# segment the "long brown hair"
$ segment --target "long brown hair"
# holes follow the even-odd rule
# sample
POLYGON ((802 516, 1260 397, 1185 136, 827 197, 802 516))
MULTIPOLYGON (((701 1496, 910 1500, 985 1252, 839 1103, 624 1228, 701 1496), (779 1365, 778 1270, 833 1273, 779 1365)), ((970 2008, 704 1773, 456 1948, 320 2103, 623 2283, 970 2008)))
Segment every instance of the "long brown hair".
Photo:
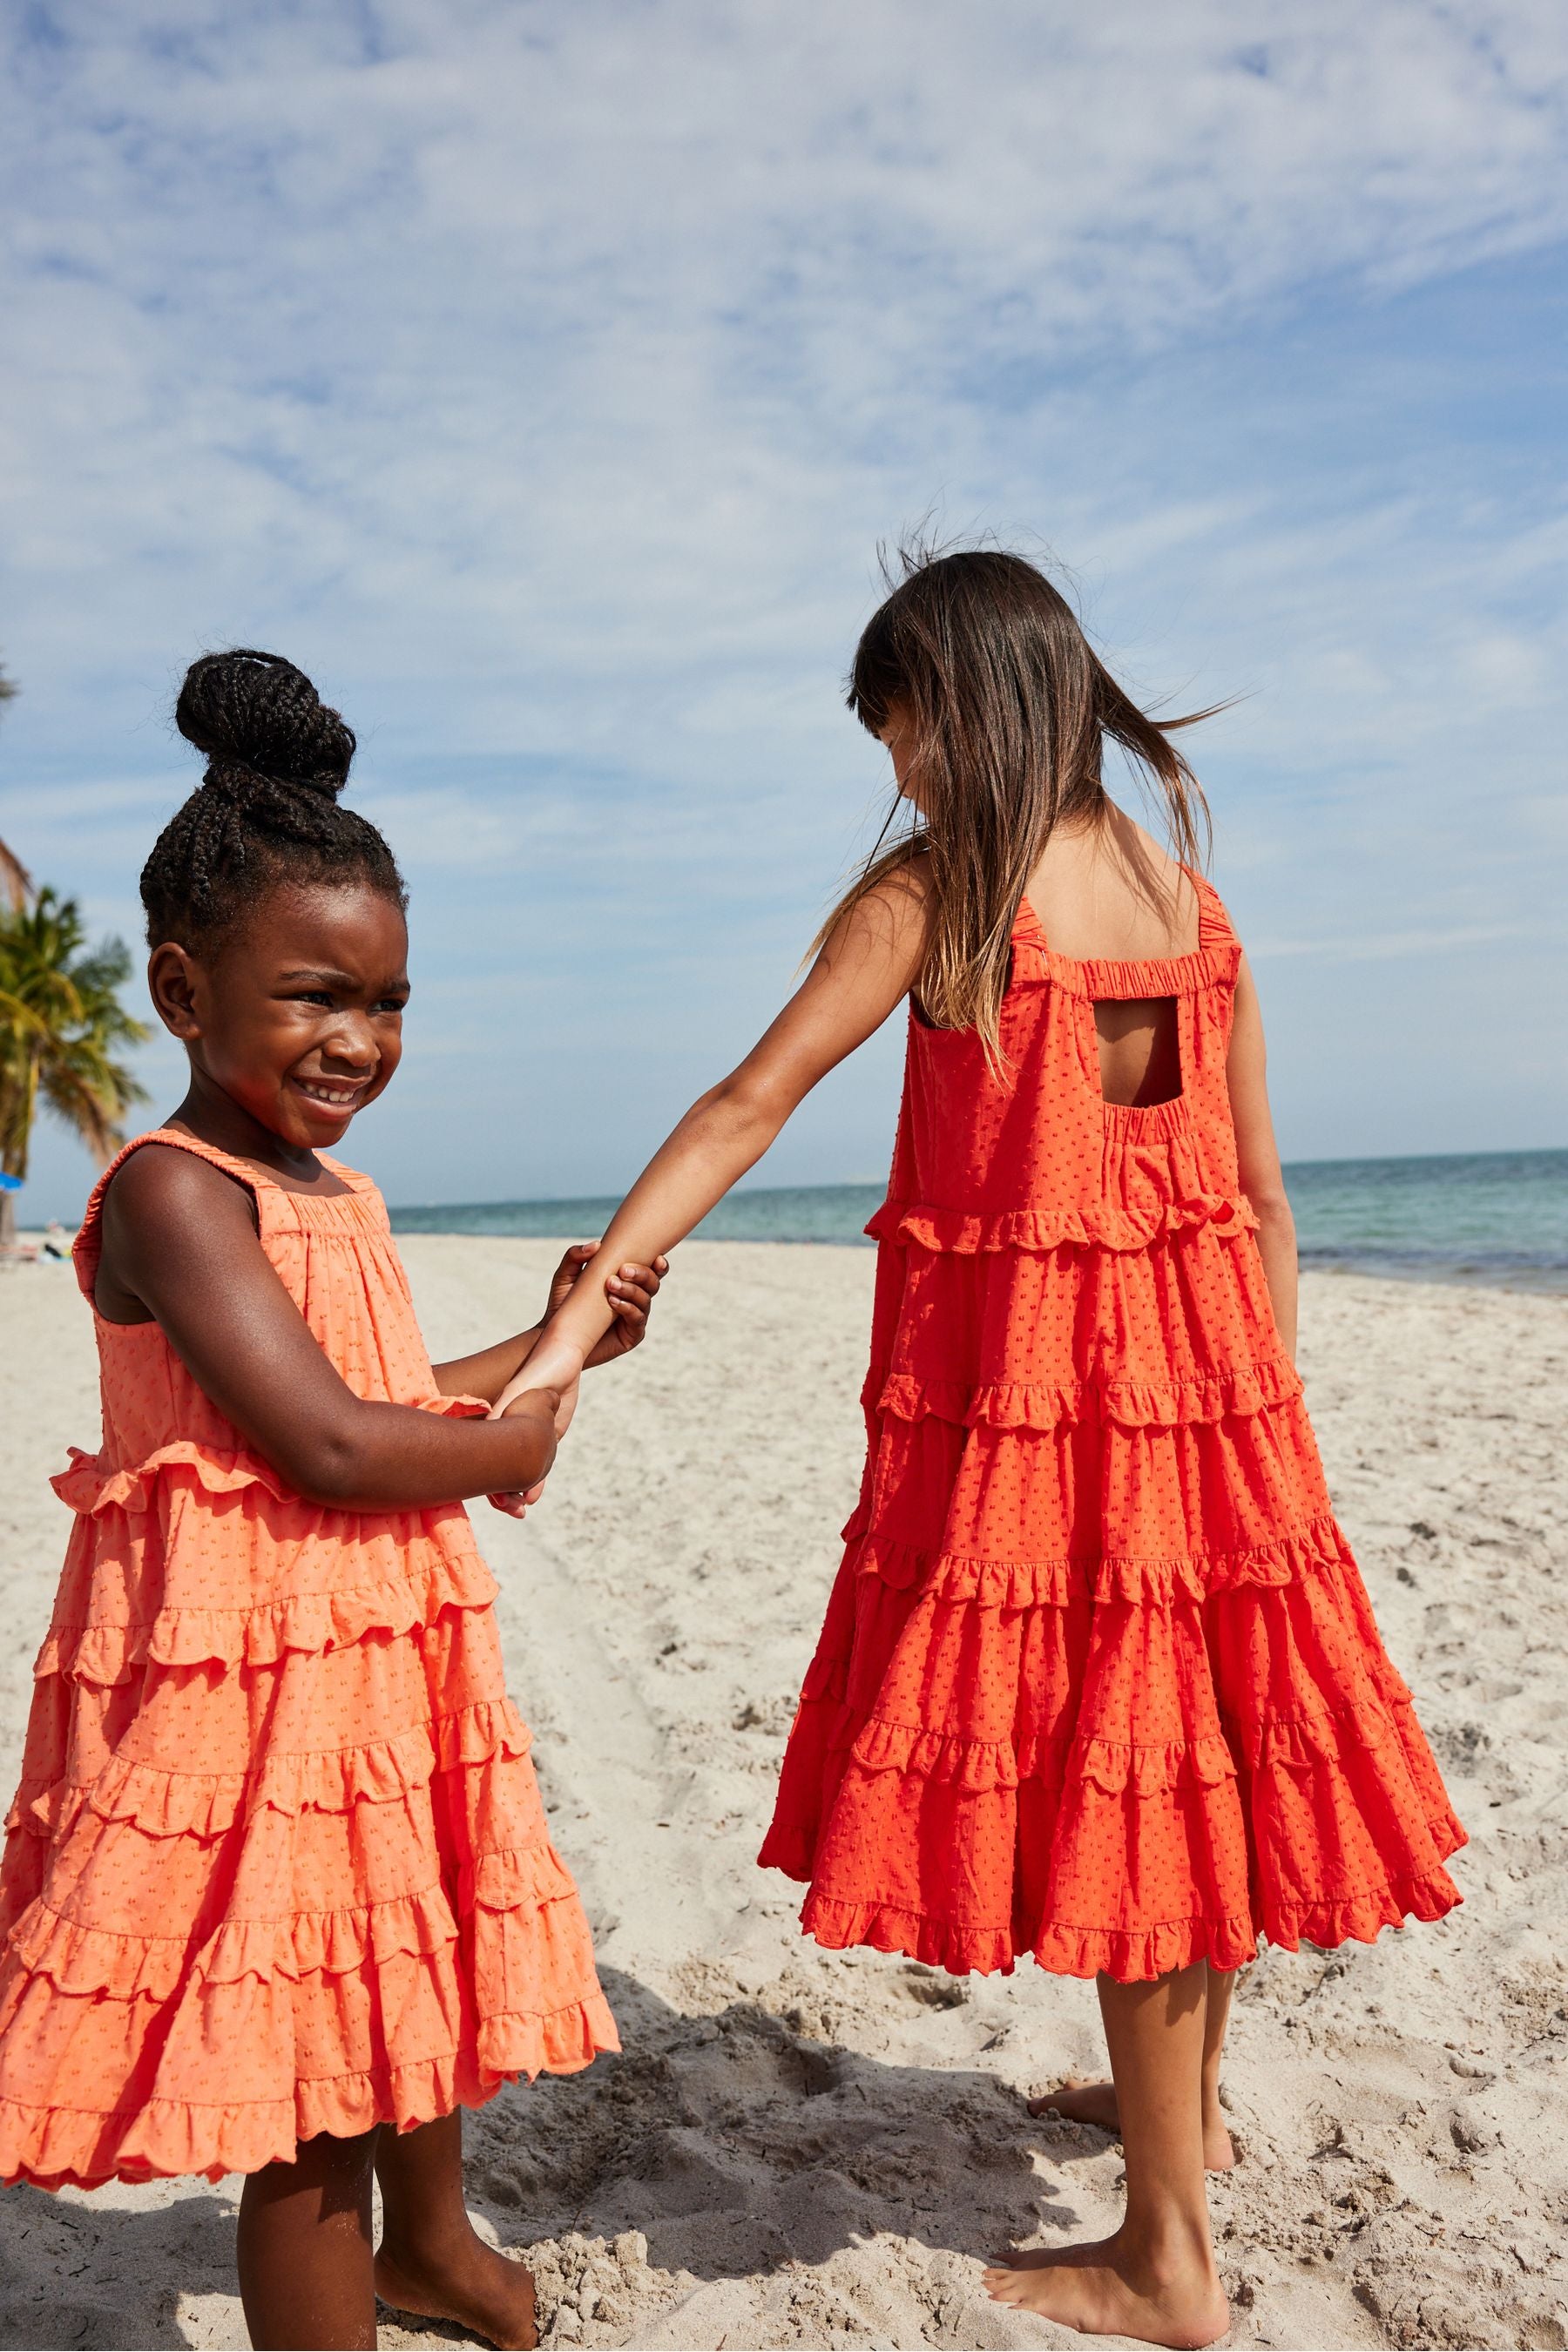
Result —
POLYGON ((1160 793, 1174 851, 1188 865, 1205 862, 1209 815, 1200 783, 1170 735, 1213 713, 1154 719, 1137 707, 1098 659, 1068 603, 1033 563, 1006 551, 975 550, 936 553, 916 546, 900 551, 901 577, 864 630, 855 656, 847 700, 869 732, 879 736, 897 711, 912 729, 911 772, 919 795, 919 828, 888 844, 899 810, 890 811, 879 840, 818 936, 824 940, 845 913, 891 874, 922 857, 929 876, 929 944, 915 991, 923 1012, 936 1026, 977 1029, 993 1065, 1000 1066, 999 1013, 1007 982, 1011 937, 1025 888, 1057 824, 1102 818, 1110 803, 1100 776, 1104 738, 1113 738, 1160 793))

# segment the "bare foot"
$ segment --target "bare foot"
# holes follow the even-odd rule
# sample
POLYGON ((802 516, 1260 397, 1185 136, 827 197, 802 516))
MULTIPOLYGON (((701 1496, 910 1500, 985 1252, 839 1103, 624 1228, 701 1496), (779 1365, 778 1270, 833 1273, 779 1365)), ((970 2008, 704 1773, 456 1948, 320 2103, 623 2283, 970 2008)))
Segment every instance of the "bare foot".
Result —
POLYGON ((401 2246, 389 2250, 384 2238, 374 2260, 374 2287, 380 2301, 405 2313, 456 2323, 506 2352, 534 2352, 538 2343, 533 2278, 525 2265, 486 2244, 469 2229, 465 2239, 437 2253, 401 2246))
POLYGON ((1196 2253, 1183 2263, 1157 2267, 1133 2255, 1120 2233, 1106 2241, 1055 2251, 1015 2254, 1005 2265, 986 2269, 983 2280, 991 2299, 1027 2310, 1083 2333, 1127 2336, 1190 2352, 1214 2344, 1230 2326, 1230 2311, 1213 2263, 1196 2253))
MULTIPOLYGON (((1027 2112, 1035 2117, 1053 2114, 1118 2135, 1121 2127, 1115 2084, 1107 2081, 1070 2081, 1060 2089, 1028 2098, 1027 2112)), ((1204 2120, 1204 2151, 1205 2169, 1213 2173, 1234 2168, 1237 2159, 1234 2143, 1217 2107, 1210 2111, 1206 2101, 1204 2120)))

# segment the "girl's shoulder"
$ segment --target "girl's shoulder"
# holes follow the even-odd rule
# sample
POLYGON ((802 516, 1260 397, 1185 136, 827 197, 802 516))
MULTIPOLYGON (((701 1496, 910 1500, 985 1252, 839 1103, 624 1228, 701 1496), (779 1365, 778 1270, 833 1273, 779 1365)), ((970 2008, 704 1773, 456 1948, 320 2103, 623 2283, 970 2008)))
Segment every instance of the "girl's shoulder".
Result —
POLYGON ((1098 834, 1084 830, 1053 839, 1026 885, 1021 918, 1037 924, 1053 950, 1069 961, 1164 964, 1195 962, 1212 951, 1238 944, 1226 908, 1215 887, 1197 866, 1184 862, 1113 803, 1109 827, 1098 834))
POLYGON ((88 1205, 71 1257, 79 1285, 99 1313, 110 1321, 142 1321, 144 1279, 174 1261, 191 1268, 199 1259, 211 1280, 258 1246, 286 1280, 302 1243, 348 1241, 357 1246, 370 1230, 385 1234, 391 1223, 374 1180, 324 1154, 318 1156, 333 1182, 331 1191, 296 1190, 265 1171, 183 1130, 164 1128, 132 1139, 102 1173, 88 1205))
POLYGON ((847 937, 858 929, 873 932, 879 937, 922 934, 929 919, 933 890, 931 854, 918 849, 910 854, 889 857, 882 869, 868 877, 864 887, 852 894, 830 918, 824 938, 847 937))
POLYGON ((232 1218, 236 1237, 256 1238, 260 1227, 259 1182, 242 1163, 174 1129, 157 1129, 129 1140, 101 1174, 89 1199, 71 1255, 79 1287, 95 1304, 106 1244, 111 1252, 176 1246, 198 1218, 207 1228, 232 1218))
POLYGON ((315 1157, 335 1182, 324 1192, 286 1183, 273 1173, 184 1130, 166 1127, 147 1132, 127 1142, 101 1174, 89 1204, 87 1217, 101 1212, 112 1186, 121 1203, 133 1200, 155 1209, 163 1203, 174 1208, 214 1194, 215 1187, 226 1184, 242 1192, 258 1213, 269 1202, 324 1202, 348 1195, 379 1197, 374 1179, 321 1151, 315 1157))
POLYGON ((268 1181, 246 1163, 182 1130, 165 1128, 150 1131, 127 1142, 100 1177, 84 1217, 84 1230, 105 1215, 112 1201, 115 1216, 134 1215, 155 1220, 184 1216, 198 1205, 236 1196, 245 1203, 252 1227, 257 1223, 256 1206, 268 1181))

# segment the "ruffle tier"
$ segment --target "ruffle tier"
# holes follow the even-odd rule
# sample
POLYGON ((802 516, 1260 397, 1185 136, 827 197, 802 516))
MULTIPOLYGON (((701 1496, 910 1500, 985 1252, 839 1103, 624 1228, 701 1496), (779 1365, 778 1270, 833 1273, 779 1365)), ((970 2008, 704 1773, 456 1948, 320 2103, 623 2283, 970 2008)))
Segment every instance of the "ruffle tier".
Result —
MULTIPOLYGON (((330 1591, 283 1593, 267 1601, 234 1606, 163 1607, 143 1619, 100 1616, 79 1619, 57 1615, 37 1656, 35 1675, 61 1675, 100 1685, 122 1682, 138 1665, 262 1667, 277 1664, 289 1653, 315 1654, 357 1645, 371 1635, 402 1636, 429 1622, 446 1608, 479 1609, 489 1606, 499 1587, 479 1559, 455 1559, 433 1547, 427 1557, 411 1560, 405 1572, 383 1572, 330 1591)), ((59 1609, 105 1606, 109 1580, 98 1560, 86 1594, 79 1594, 69 1575, 60 1592, 59 1609)))
MULTIPOLYGON (((1132 1110, 1099 1100, 1098 1070, 1072 1090, 1074 1110, 1090 1120, 1096 1149, 1084 1134, 1069 1159, 1094 1157, 1089 1181, 1064 1188, 1060 1163, 1051 1165, 1043 1138, 1019 1155, 974 1150, 973 1108, 953 1103, 945 1116, 941 1104, 950 1088, 965 1097, 969 1087, 958 1080, 959 1063, 969 1068, 971 1084, 981 1076, 973 1034, 925 1033, 921 1045, 939 1061, 917 1098, 897 1156, 889 1196, 864 1229, 871 1238, 892 1246, 964 1255, 1045 1252, 1063 1247, 1125 1255, 1199 1227, 1211 1227, 1216 1238, 1233 1238, 1256 1228, 1258 1219, 1237 1184, 1234 1151, 1215 1151, 1187 1097, 1132 1110), (1044 1149, 1053 1181, 1033 1155, 1044 1149)), ((1002 1126, 1028 1119, 1032 1106, 1055 1082, 1031 1045, 1015 1040, 1016 1093, 1005 1085, 994 1097, 994 1117, 1002 1126)), ((1081 1043, 1076 1037, 1068 1057, 1074 1062, 1081 1043)))
MULTIPOLYGON (((190 1535, 182 1493, 291 1499, 251 1477, 226 1487, 227 1466, 172 1447, 120 1490, 84 1495, 56 1625, 40 1655, 21 1788, 7 1820, 0 1938, 0 2177, 50 2187, 202 2172, 213 2177, 290 2158, 300 2137, 418 2123, 487 2097, 517 2075, 575 2070, 617 2044, 574 1886, 550 1843, 522 1722, 505 1692, 488 1578, 462 1528, 437 1526, 398 1550, 397 1529, 345 1516, 333 1590, 280 1591, 253 1606, 105 1616, 155 1592, 164 1532, 190 1535)), ((272 1564, 319 1580, 334 1573, 329 1528, 272 1564)))
POLYGON ((761 1862, 808 1884, 802 1927, 832 1949, 865 1943, 954 1971, 1010 1971, 1024 1955, 1055 1972, 1141 1979, 1202 1958, 1225 1969, 1254 1958, 1260 1937, 1287 1948, 1369 1939, 1408 1916, 1437 1919, 1460 1898, 1443 1864, 1463 1841, 1403 1682, 1364 1635, 1371 1620, 1349 1552, 1302 1542, 1294 1580, 1273 1580, 1281 1560, 1252 1580, 1184 1562, 1184 1573, 1123 1585, 1076 1565, 1044 1578, 963 1577, 887 1585, 853 1546, 804 1689, 761 1862))
POLYGON ((1044 1252, 1063 1246, 1135 1252, 1165 1236, 1198 1226, 1209 1226, 1220 1239, 1257 1229, 1258 1218, 1244 1196, 1196 1188, 1184 1197, 1173 1196, 1156 1176, 1141 1184, 1130 1183, 1125 1206, 1108 1200, 1075 1208, 1019 1206, 978 1213, 920 1203, 885 1202, 863 1229, 869 1238, 939 1252, 972 1255, 1014 1251, 1044 1252))
POLYGON ((85 1809, 106 1822, 126 1821, 153 1836, 219 1837, 265 1807, 290 1816, 311 1811, 341 1813, 362 1802, 384 1803, 410 1797, 427 1788, 436 1772, 529 1755, 532 1738, 509 1698, 501 1697, 365 1744, 331 1750, 275 1750, 253 1769, 207 1771, 169 1768, 119 1751, 85 1782, 58 1777, 35 1796, 20 1792, 5 1822, 6 1831, 24 1827, 56 1842, 68 1833, 85 1809))
POLYGON ((238 2099, 197 2105, 184 2097, 138 2096, 115 2108, 44 2106, 0 2095, 0 2179, 7 2187, 23 2180, 45 2189, 93 2189, 113 2179, 132 2182, 201 2175, 212 2181, 293 2158, 297 2141, 325 2132, 348 2138, 381 2124, 406 2132, 463 2106, 481 2106, 510 2080, 583 2071, 600 2053, 618 2048, 613 2019, 601 1995, 550 2017, 490 2018, 479 2040, 431 2057, 297 2079, 291 2095, 272 2100, 238 2099))
MULTIPOLYGON (((456 1900, 439 1880, 412 1894, 341 1909, 228 1919, 203 1941, 189 1936, 130 1936, 83 1924, 36 1899, 12 1931, 9 1957, 18 1961, 24 1981, 16 2000, 22 2005, 27 1979, 47 1979, 58 1993, 124 2002, 204 2000, 208 1991, 251 1979, 271 1985, 299 1986, 313 1975, 342 1976, 372 1966, 380 1970, 402 1957, 429 1958, 447 1951, 459 1938, 459 1922, 481 1908, 504 1923, 500 1935, 566 1941, 565 1958, 577 1958, 574 1885, 552 1847, 538 1844, 509 1854, 489 1853, 464 1866, 456 1900), (563 1904, 569 1907, 564 1921, 553 1916, 563 1904)), ((564 1954, 549 1950, 530 1963, 542 1980, 564 1954)), ((516 1958, 501 1973, 516 1980, 520 1966, 516 1958)))
POLYGON ((988 1219, 985 1249, 943 1246, 968 1236, 935 1226, 922 1237, 889 1242, 879 1254, 868 1412, 1040 1430, 1089 1415, 1136 1426, 1246 1415, 1300 1393, 1300 1378, 1280 1346, 1261 1264, 1247 1226, 1202 1220, 1172 1227, 1142 1249, 1081 1247, 1036 1235, 1040 1246, 1024 1246, 988 1219))
POLYGON ((1370 1937, 1409 1916, 1436 1919, 1459 1898, 1443 1864, 1463 1841, 1405 1685, 1384 1653, 1360 1574, 1331 1507, 1295 1370, 1279 1350, 1255 1247, 1214 1219, 1173 1220, 1141 1258, 1062 1245, 1058 1227, 903 1214, 885 1220, 867 1411, 869 1442, 862 1495, 785 1755, 776 1812, 760 1860, 807 1884, 802 1926, 833 1949, 863 1943, 958 1972, 1010 1970, 1025 1954, 1056 1972, 1143 1979, 1202 1958, 1228 1969, 1254 1956, 1260 1936, 1286 1948, 1370 1937))
MULTIPOLYGON (((1042 1927, 1027 1955, 1051 1973, 1088 1979, 1105 1972, 1120 1982, 1147 1981, 1205 1958, 1215 1968, 1230 1971, 1256 1957, 1257 1942, 1247 1911, 1227 1916, 1174 1920, 1131 1931, 1079 1928, 1054 1923, 1042 1927)), ((802 1929, 827 1950, 862 1947, 905 1956, 954 1975, 1013 1973, 1021 1948, 1011 1930, 956 1922, 878 1902, 847 1903, 825 1895, 814 1886, 800 1911, 802 1929)))
MULTIPOLYGON (((492 1601, 499 1587, 479 1556, 464 1510, 356 1513, 308 1504, 282 1486, 268 1465, 247 1454, 183 1442, 162 1447, 132 1465, 117 1466, 73 1450, 73 1465, 52 1483, 77 1517, 49 1628, 36 1662, 36 1675, 62 1674, 100 1685, 123 1681, 139 1664, 267 1666, 291 1652, 313 1654, 355 1645, 373 1634, 397 1636, 433 1622, 445 1609, 479 1610, 492 1601)), ((473 1400, 447 1397, 431 1405, 467 1418, 476 1410, 473 1400)))
POLYGON ((1251 1414, 1301 1394, 1301 1378, 1283 1356, 1187 1379, 1153 1381, 1110 1378, 1060 1381, 963 1382, 922 1378, 910 1373, 873 1373, 861 1398, 866 1409, 911 1422, 932 1416, 962 1426, 1047 1431, 1089 1414, 1130 1427, 1218 1421, 1234 1414, 1251 1414))
POLYGON ((1242 1583, 1284 1587, 1316 1569, 1353 1564, 1352 1556, 1331 1511, 1294 1532, 1239 1549, 1156 1557, 1100 1553, 1026 1559, 1005 1559, 931 1549, 868 1533, 857 1517, 844 1530, 844 1539, 854 1546, 855 1571, 899 1591, 918 1589, 933 1601, 972 1601, 983 1609, 1016 1610, 1046 1604, 1061 1606, 1076 1600, 1167 1605, 1180 1594, 1198 1603, 1242 1583))
MULTIPOLYGON (((70 1446, 68 1468, 49 1481, 58 1498, 78 1514, 91 1516, 113 1507, 142 1512, 149 1507, 161 1480, 171 1475, 185 1475, 209 1495, 222 1496, 255 1487, 317 1523, 337 1527, 348 1515, 332 1507, 310 1504, 286 1486, 268 1463, 252 1451, 195 1439, 180 1439, 161 1444, 131 1464, 117 1463, 70 1446)), ((485 1418, 490 1408, 482 1399, 434 1392, 408 1401, 410 1409, 428 1412, 444 1418, 485 1418)))

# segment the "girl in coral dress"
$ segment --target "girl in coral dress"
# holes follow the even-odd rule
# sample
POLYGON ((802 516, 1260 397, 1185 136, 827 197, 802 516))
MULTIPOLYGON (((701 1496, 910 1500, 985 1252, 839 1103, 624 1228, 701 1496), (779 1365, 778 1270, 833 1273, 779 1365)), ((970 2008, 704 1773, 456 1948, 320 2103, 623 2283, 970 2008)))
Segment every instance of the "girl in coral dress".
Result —
MULTIPOLYGON (((211 756, 205 782, 164 829, 143 874, 154 1003, 190 1057, 191 1088, 171 1121, 122 1151, 92 1193, 74 1261, 96 1315, 104 1442, 54 1483, 78 1516, 37 1682, 0 1885, 0 2176, 45 2187, 240 2171, 239 2283, 256 2346, 374 2346, 374 2294, 518 2347, 534 2343, 531 2278, 474 2235, 462 2205, 459 2112, 518 2075, 577 2070, 616 2043, 574 1886, 551 1846, 521 1719, 505 1693, 489 1577, 458 1498, 492 1492, 510 1508, 550 1470, 560 1398, 526 1377, 535 1331, 432 1370, 376 1188, 325 1152, 395 1071, 407 985, 404 887, 382 835, 338 803, 355 739, 297 669, 245 651, 198 661, 178 702, 180 730, 211 756), (372 2168, 383 2190, 384 2231, 372 2281, 372 2168), (521 1370, 523 1391, 499 1419, 490 1405, 521 1370)), ((602 1361, 639 1337, 658 1274, 631 1267, 616 1278, 602 1361)))
POLYGON ((829 924, 812 975, 749 1058, 687 1115, 611 1223, 601 1259, 546 1332, 532 1376, 567 1382, 608 1321, 601 1276, 622 1257, 669 1247, 763 1152, 807 1089, 909 997, 909 1060, 889 1199, 870 1227, 879 1245, 863 1488, 794 1727, 763 1861, 805 1883, 805 1928, 830 1948, 866 1944, 955 1971, 1011 1969, 1017 1957, 1098 1981, 1114 2083, 1076 2094, 1078 2112, 1120 2126, 1126 2151, 1127 2215, 1115 2237, 988 2273, 992 2293, 1081 2328, 1198 2347, 1227 2325, 1205 2211, 1205 2167, 1230 2160, 1216 2086, 1233 1972, 1268 1940, 1332 1946, 1413 1916, 1436 1920, 1458 1897, 1443 1863, 1463 1838, 1330 1504, 1295 1368, 1295 1244, 1269 1119, 1258 1005, 1238 940, 1196 861, 1203 798, 1170 736, 1115 686, 1048 582, 1016 557, 983 551, 915 562, 862 636, 849 702, 887 745, 918 827, 872 862, 829 924), (1163 789, 1180 859, 1168 856, 1108 799, 1100 774, 1110 737, 1163 789))

